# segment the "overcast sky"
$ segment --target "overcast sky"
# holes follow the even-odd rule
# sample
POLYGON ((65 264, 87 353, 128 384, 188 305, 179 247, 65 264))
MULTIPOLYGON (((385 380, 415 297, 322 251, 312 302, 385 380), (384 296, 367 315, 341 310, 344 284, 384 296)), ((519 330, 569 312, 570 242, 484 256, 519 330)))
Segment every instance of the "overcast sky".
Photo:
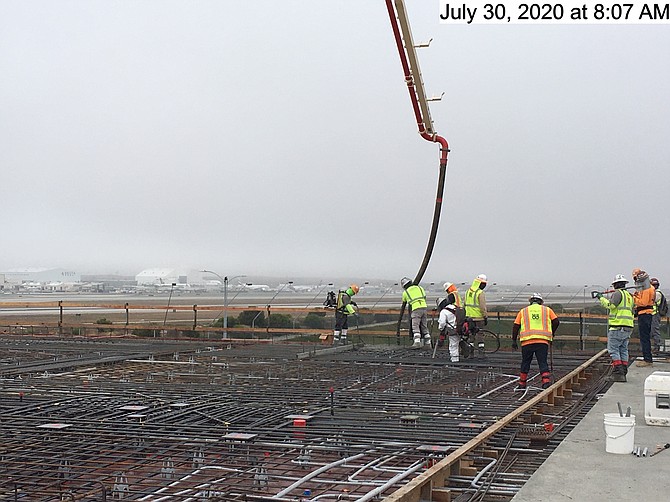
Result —
MULTIPOLYGON (((206 268, 227 274, 366 279, 414 276, 423 259, 433 212, 439 160, 439 147, 418 135, 384 0, 124 1, 0 0, 0 136, 2 249, 0 271, 23 267, 71 267, 82 273, 136 273, 148 267, 206 268)), ((428 95, 445 92, 443 102, 430 104, 435 128, 451 145, 441 226, 426 280, 468 281, 481 272, 497 283, 602 284, 638 266, 670 282, 670 257, 667 215, 670 120, 670 26, 450 26, 439 24, 437 1, 406 0, 415 43, 434 38, 430 48, 420 50, 419 58, 428 95)))

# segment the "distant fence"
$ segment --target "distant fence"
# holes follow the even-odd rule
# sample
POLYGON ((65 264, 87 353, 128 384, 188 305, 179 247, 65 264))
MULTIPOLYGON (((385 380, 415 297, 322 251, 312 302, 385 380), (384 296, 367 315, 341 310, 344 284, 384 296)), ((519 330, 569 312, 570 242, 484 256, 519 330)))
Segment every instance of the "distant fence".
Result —
MULTIPOLYGON (((133 336, 157 338, 204 338, 211 339, 234 338, 265 340, 288 336, 315 336, 331 333, 334 322, 334 310, 321 307, 228 306, 214 305, 166 305, 95 303, 54 301, 50 302, 16 302, 0 304, 0 332, 13 335, 55 335, 69 337, 120 337, 133 336), (262 323, 235 324, 235 315, 245 312, 263 314, 262 323), (231 324, 226 329, 220 325, 224 309, 230 317, 231 324), (219 319, 219 325, 214 327, 212 317, 219 319), (149 322, 144 317, 152 317, 149 322)), ((561 322, 555 343, 583 349, 590 344, 597 349, 606 341, 607 319, 605 315, 577 312, 558 314, 561 322)), ((379 341, 395 342, 399 309, 374 309, 362 307, 356 316, 350 316, 349 327, 350 336, 373 338, 379 341)), ((505 347, 505 338, 510 338, 515 312, 492 312, 489 317, 487 328, 499 334, 505 347)), ((437 333, 437 312, 431 311, 429 323, 433 334, 437 333)), ((667 316, 662 323, 662 336, 668 338, 670 331, 670 322, 667 316)), ((401 338, 408 338, 408 324, 406 315, 401 327, 401 338)))

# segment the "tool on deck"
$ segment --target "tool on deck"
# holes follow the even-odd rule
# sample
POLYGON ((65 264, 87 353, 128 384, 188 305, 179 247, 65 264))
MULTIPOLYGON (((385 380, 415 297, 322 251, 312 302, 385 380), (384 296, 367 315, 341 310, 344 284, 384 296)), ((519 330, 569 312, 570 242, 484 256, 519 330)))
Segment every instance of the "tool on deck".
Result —
POLYGON ((669 448, 670 448, 670 443, 667 443, 662 446, 657 446, 657 450, 649 456, 652 457, 656 455, 669 448))
POLYGON ((621 404, 620 402, 617 402, 618 409, 620 417, 624 417, 624 416, 621 404))
POLYGON ((632 416, 631 415, 631 411, 632 411, 630 406, 628 406, 626 412, 625 416, 628 417, 632 416))

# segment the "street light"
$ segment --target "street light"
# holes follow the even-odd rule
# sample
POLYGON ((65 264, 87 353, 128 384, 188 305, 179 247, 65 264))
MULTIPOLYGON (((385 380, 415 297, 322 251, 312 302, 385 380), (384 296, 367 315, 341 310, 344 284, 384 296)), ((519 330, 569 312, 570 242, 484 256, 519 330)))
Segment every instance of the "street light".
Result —
POLYGON ((167 318, 171 300, 172 295, 174 288, 177 284, 173 282, 172 284, 171 282, 171 287, 169 295, 169 297, 167 305, 163 324, 163 329, 165 329, 167 318))
MULTIPOLYGON (((288 281, 288 282, 282 285, 275 294, 268 302, 269 303, 265 306, 268 312, 268 323, 267 327, 269 328, 269 320, 270 322, 269 315, 270 305, 275 298, 277 297, 280 292, 288 286, 293 284, 293 281, 288 281)), ((255 321, 260 315, 263 311, 262 310, 258 312, 258 314, 253 318, 252 323, 252 330, 255 326, 255 321)))
POLYGON ((319 297, 322 292, 324 289, 329 287, 333 287, 334 285, 333 283, 329 283, 325 285, 321 287, 321 288, 317 293, 310 301, 306 306, 305 308, 307 308, 315 301, 317 297, 319 297))
POLYGON ((224 288, 224 292, 223 327, 223 339, 228 337, 227 327, 228 329, 228 309, 227 311, 228 303, 227 293, 228 291, 228 282, 233 279, 246 277, 246 275, 240 275, 234 276, 229 279, 227 276, 223 277, 217 273, 213 271, 209 270, 201 270, 202 273, 209 273, 216 276, 222 281, 224 288))
POLYGON ((532 284, 528 283, 515 295, 507 306, 508 309, 523 291, 532 284))
POLYGON ((377 301, 371 308, 372 309, 374 309, 381 301, 387 293, 391 291, 394 287, 398 286, 398 283, 394 283, 394 284, 387 288, 377 301))

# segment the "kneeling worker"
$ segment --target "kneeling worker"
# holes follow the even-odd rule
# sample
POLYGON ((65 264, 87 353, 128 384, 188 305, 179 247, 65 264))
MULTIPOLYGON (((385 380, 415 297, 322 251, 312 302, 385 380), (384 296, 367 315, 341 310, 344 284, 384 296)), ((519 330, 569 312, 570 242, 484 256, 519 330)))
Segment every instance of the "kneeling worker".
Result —
POLYGON ((519 311, 513 324, 512 337, 512 348, 518 351, 517 338, 521 340, 522 354, 522 359, 518 389, 525 389, 527 385, 527 380, 533 358, 535 356, 539 366, 542 382, 542 388, 547 389, 551 383, 551 374, 547 361, 548 351, 554 335, 559 325, 559 320, 552 309, 543 305, 543 297, 538 293, 533 293, 529 300, 530 305, 519 311))

